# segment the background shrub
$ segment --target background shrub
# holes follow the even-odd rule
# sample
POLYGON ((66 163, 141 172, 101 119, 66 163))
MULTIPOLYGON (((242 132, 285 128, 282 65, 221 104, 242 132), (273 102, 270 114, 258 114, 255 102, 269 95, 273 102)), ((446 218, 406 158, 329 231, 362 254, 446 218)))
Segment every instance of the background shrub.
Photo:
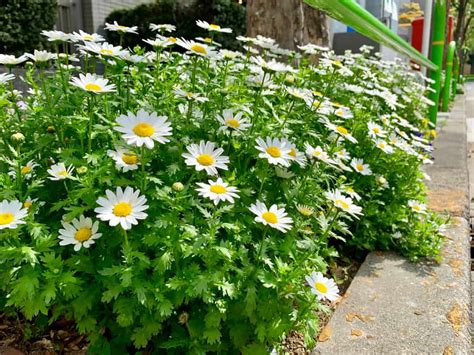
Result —
MULTIPOLYGON (((196 19, 200 19, 212 23, 216 23, 223 27, 229 27, 233 29, 235 36, 246 34, 246 20, 245 7, 232 0, 197 0, 192 7, 183 7, 172 0, 162 0, 152 4, 143 4, 131 9, 124 9, 114 11, 104 20, 109 23, 116 21, 121 25, 130 26, 138 26, 139 35, 125 37, 123 46, 132 48, 137 45, 144 46, 142 39, 150 38, 154 38, 157 33, 149 29, 149 23, 162 24, 166 23, 176 25, 177 31, 173 33, 173 37, 183 37, 187 38, 204 37, 208 37, 208 32, 196 26, 196 19)), ((232 49, 240 48, 234 36, 224 36, 217 34, 215 38, 217 42, 221 43, 224 47, 232 49)), ((117 33, 108 31, 107 34, 107 40, 112 43, 119 43, 119 37, 117 33)))
POLYGON ((44 47, 46 43, 46 39, 40 34, 42 30, 47 30, 52 29, 56 21, 57 1, 53 0, 2 0, 0 7, 0 53, 5 54, 13 54, 17 55, 32 51, 35 49, 39 49, 44 47))

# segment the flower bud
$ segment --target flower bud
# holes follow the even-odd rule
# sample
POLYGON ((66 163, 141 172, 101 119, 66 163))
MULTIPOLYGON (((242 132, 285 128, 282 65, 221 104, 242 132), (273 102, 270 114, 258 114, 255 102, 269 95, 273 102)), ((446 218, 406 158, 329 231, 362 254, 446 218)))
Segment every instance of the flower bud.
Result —
POLYGON ((48 126, 47 128, 47 132, 50 133, 55 133, 55 129, 54 126, 48 126))
POLYGON ((184 189, 184 185, 180 182, 175 182, 174 184, 173 182, 172 189, 178 192, 182 191, 184 189))
POLYGON ((88 170, 89 169, 85 166, 80 166, 82 167, 77 168, 77 173, 80 174, 85 174, 88 170))
POLYGON ((11 139, 12 141, 19 142, 23 142, 25 140, 25 136, 22 133, 18 132, 13 134, 12 133, 11 139))

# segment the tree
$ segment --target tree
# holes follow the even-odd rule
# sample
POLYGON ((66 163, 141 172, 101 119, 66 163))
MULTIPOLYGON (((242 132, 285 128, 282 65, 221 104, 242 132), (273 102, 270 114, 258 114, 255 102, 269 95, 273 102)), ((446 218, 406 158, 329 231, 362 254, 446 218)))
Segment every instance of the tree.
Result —
POLYGON ((296 46, 305 44, 309 42, 322 45, 327 45, 329 36, 327 22, 327 18, 324 13, 305 4, 300 0, 247 0, 247 32, 249 36, 255 36, 258 34, 276 39, 282 48, 291 49, 296 49, 296 46))
POLYGON ((465 45, 470 33, 470 29, 473 23, 474 11, 474 0, 456 0, 451 2, 451 5, 455 11, 456 17, 456 22, 454 32, 454 38, 457 43, 458 57, 461 68, 463 68, 465 63, 465 45))

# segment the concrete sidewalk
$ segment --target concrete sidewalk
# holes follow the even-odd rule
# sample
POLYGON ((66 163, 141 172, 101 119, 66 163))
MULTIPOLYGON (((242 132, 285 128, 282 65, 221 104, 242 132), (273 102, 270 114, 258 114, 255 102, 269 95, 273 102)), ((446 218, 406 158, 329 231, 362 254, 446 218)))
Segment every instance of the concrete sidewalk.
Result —
MULTIPOLYGON (((471 285, 469 227, 468 220, 469 210, 467 152, 466 109, 474 95, 473 86, 468 86, 466 95, 458 97, 450 116, 440 128, 439 136, 435 143, 435 164, 426 170, 432 179, 430 185, 430 208, 442 212, 446 211, 453 217, 452 224, 448 227, 446 240, 442 253, 443 259, 440 264, 427 262, 413 263, 394 253, 371 253, 362 265, 347 292, 346 297, 337 308, 328 325, 327 333, 332 335, 324 342, 319 342, 312 354, 469 354, 471 347, 470 329, 471 285)), ((471 110, 469 117, 474 116, 471 110)))

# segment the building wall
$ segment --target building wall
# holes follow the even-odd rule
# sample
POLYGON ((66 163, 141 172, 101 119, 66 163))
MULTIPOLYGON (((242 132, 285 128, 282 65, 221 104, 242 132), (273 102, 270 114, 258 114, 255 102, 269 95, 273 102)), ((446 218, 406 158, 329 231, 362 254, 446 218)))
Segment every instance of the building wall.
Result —
POLYGON ((151 0, 91 0, 92 17, 92 27, 91 31, 100 33, 103 32, 103 28, 106 17, 114 10, 134 7, 140 4, 154 2, 151 0))

